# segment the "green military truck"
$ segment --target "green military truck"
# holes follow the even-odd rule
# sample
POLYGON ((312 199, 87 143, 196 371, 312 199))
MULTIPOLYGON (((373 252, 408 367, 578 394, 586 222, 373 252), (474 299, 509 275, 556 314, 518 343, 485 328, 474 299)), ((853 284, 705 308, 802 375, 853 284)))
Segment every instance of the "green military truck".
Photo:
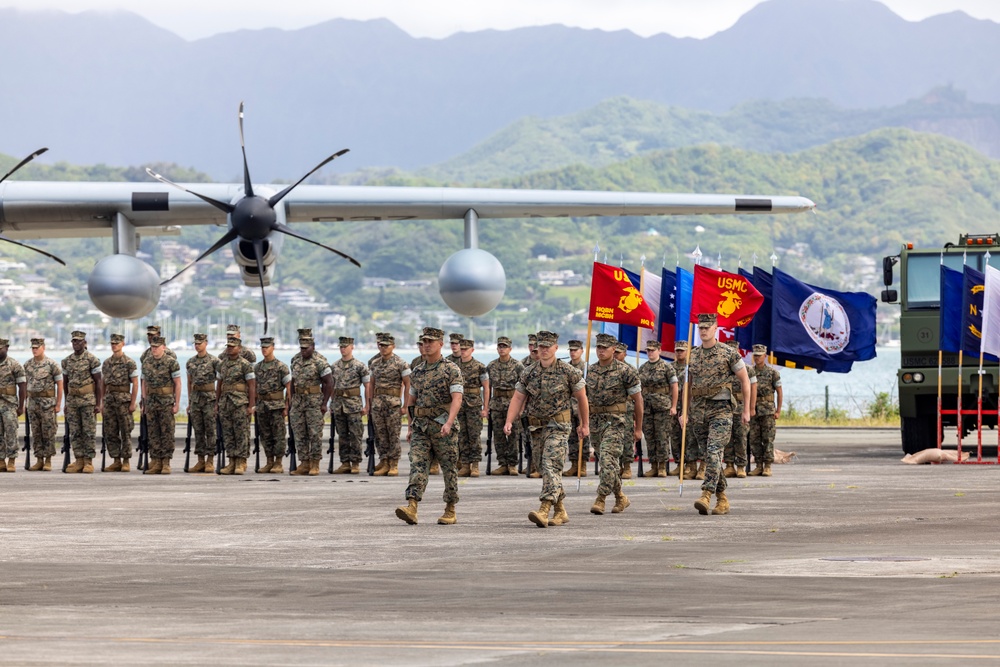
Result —
MULTIPOLYGON (((881 302, 901 305, 900 324, 901 364, 897 378, 903 452, 910 453, 937 446, 940 291, 940 263, 961 272, 964 263, 983 272, 986 252, 990 252, 990 266, 1000 268, 1000 234, 961 235, 957 244, 948 243, 942 248, 914 249, 912 244, 904 244, 899 254, 883 258, 883 280, 886 287, 881 296, 881 302), (893 289, 894 267, 899 264, 899 290, 893 289)), ((958 399, 959 354, 948 352, 942 355, 941 390, 943 411, 955 411, 958 399)), ((978 358, 965 355, 961 370, 963 409, 976 410, 979 378, 978 358)), ((983 410, 995 410, 998 381, 998 366, 994 363, 983 369, 983 410)), ((963 415, 963 437, 977 428, 977 415, 963 415)), ((942 428, 958 426, 958 414, 943 414, 942 428)), ((983 425, 994 428, 997 420, 995 415, 983 415, 983 425)))

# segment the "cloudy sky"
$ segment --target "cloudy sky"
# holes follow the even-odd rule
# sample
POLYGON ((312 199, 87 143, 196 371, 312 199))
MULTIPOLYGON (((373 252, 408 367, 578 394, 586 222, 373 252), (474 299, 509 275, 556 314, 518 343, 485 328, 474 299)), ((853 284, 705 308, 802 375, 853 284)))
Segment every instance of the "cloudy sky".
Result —
MULTIPOLYGON (((661 33, 700 38, 706 37, 732 26, 738 18, 762 0, 577 0, 363 0, 201 0, 171 0, 157 3, 146 0, 0 0, 0 7, 14 7, 27 10, 56 9, 74 13, 86 10, 129 10, 187 39, 195 39, 239 29, 272 27, 294 29, 336 18, 368 19, 386 17, 413 36, 441 38, 460 31, 473 31, 491 28, 508 29, 530 25, 559 24, 608 30, 627 29, 644 36, 661 33)), ((1000 22, 1000 0, 879 0, 905 19, 919 20, 932 15, 961 10, 974 17, 1000 22)))

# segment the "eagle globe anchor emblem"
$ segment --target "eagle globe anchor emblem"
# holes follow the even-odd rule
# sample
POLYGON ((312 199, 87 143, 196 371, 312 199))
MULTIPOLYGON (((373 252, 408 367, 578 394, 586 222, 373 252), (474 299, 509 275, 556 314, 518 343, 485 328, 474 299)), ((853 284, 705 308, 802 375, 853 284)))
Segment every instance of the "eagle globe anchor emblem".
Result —
POLYGON ((721 294, 725 299, 719 302, 717 309, 718 314, 724 317, 730 317, 742 304, 742 297, 738 294, 732 291, 726 291, 721 294))
POLYGON ((622 288, 626 293, 620 299, 618 306, 619 309, 626 313, 630 313, 641 305, 643 301, 641 294, 636 288, 632 287, 622 288))

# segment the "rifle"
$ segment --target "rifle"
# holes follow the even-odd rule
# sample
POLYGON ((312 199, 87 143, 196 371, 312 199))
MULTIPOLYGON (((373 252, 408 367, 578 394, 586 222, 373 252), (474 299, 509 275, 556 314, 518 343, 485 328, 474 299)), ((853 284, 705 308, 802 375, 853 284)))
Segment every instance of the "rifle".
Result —
POLYGON ((216 474, 221 474, 222 470, 225 466, 225 457, 223 433, 222 432, 221 417, 216 416, 217 435, 216 440, 216 474))
POLYGON ((487 450, 486 456, 487 460, 486 467, 486 474, 491 475, 491 466, 493 450, 493 430, 492 411, 489 412, 487 420, 487 438, 486 442, 487 450))
POLYGON ((184 450, 185 456, 184 471, 186 474, 189 470, 191 451, 191 446, 193 422, 189 413, 188 418, 184 450))
POLYGON ((297 468, 297 459, 295 439, 294 432, 291 425, 291 414, 289 411, 288 420, 288 429, 289 433, 288 440, 288 447, 290 459, 289 464, 289 473, 294 472, 297 468))
POLYGON ((22 449, 26 452, 24 470, 28 470, 31 464, 31 456, 30 441, 31 437, 30 430, 30 421, 27 410, 25 413, 25 427, 24 444, 22 449))
POLYGON ((638 460, 638 477, 643 477, 643 464, 642 441, 642 437, 635 441, 635 448, 638 460))
POLYGON ((139 454, 137 464, 137 470, 144 472, 148 469, 149 450, 148 429, 147 417, 143 412, 140 417, 140 431, 136 450, 139 454))
POLYGON ((256 474, 260 472, 260 433, 257 413, 255 412, 253 416, 254 430, 254 444, 255 466, 254 470, 256 474))
POLYGON ((105 427, 105 423, 102 417, 102 446, 101 453, 102 457, 101 466, 101 472, 105 472, 106 462, 106 454, 107 450, 106 441, 106 436, 104 432, 105 427))
POLYGON ((65 418, 64 422, 65 430, 63 438, 63 443, 61 451, 64 455, 62 470, 63 473, 65 473, 70 464, 71 443, 70 434, 70 427, 69 420, 65 418))
POLYGON ((336 432, 335 417, 331 415, 329 443, 328 451, 327 452, 329 455, 328 474, 333 474, 335 454, 335 442, 336 432))
POLYGON ((518 436, 518 474, 523 474, 523 433, 518 436))
POLYGON ((522 429, 522 437, 524 444, 524 456, 528 463, 527 469, 528 469, 526 474, 531 474, 532 453, 533 455, 530 434, 530 424, 527 416, 522 416, 520 420, 522 429))
POLYGON ((367 420, 367 433, 365 454, 368 458, 367 465, 367 471, 370 477, 374 475, 375 467, 375 462, 374 460, 376 451, 375 442, 375 435, 374 424, 370 411, 367 420))

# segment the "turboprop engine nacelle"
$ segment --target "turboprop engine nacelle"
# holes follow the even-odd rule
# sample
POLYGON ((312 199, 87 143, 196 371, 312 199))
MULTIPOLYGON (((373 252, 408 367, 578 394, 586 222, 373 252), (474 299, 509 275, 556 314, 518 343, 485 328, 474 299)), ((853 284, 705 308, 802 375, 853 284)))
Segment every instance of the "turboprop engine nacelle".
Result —
MULTIPOLYGON (((256 287, 260 285, 257 266, 254 255, 253 243, 236 238, 230 245, 234 257, 239 267, 243 283, 250 287, 256 287)), ((284 241, 284 235, 276 232, 271 234, 263 241, 264 255, 261 259, 264 269, 263 282, 265 286, 269 285, 274 272, 274 267, 284 241)))

